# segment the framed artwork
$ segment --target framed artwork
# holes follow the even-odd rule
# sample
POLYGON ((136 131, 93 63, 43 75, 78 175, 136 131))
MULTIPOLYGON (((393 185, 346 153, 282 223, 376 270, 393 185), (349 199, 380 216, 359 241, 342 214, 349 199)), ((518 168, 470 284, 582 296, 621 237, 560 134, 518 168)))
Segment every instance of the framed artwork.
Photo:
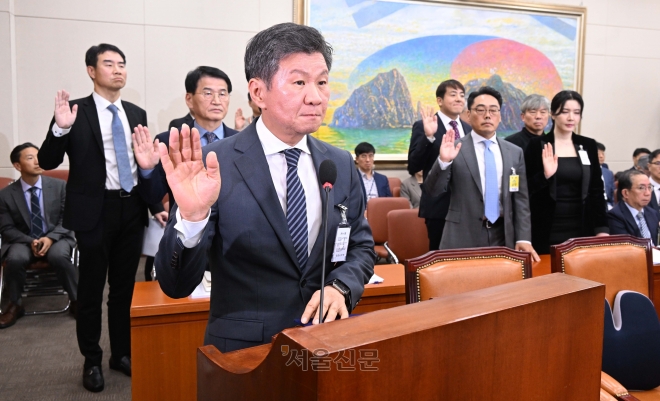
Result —
POLYGON ((435 92, 440 82, 452 78, 464 83, 467 97, 470 91, 485 85, 494 87, 503 94, 502 121, 498 129, 498 136, 506 136, 522 129, 519 105, 528 94, 541 94, 550 99, 561 89, 581 90, 584 53, 584 35, 586 23, 586 8, 518 3, 439 0, 419 1, 393 0, 294 0, 294 21, 318 28, 335 50, 330 77, 331 98, 323 125, 313 136, 352 152, 357 143, 365 141, 375 145, 377 161, 406 161, 412 124, 420 118, 419 111, 423 106, 438 109, 435 92))

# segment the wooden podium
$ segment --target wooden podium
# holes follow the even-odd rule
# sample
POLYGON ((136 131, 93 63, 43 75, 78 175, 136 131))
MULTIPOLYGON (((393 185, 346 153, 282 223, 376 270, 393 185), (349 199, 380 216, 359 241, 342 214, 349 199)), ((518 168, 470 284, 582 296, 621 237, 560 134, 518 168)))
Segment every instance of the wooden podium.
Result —
POLYGON ((399 400, 525 400, 546 401, 595 400, 599 399, 605 285, 562 274, 541 277, 371 313, 323 325, 283 330, 270 344, 222 354, 211 345, 198 349, 198 400, 399 400))

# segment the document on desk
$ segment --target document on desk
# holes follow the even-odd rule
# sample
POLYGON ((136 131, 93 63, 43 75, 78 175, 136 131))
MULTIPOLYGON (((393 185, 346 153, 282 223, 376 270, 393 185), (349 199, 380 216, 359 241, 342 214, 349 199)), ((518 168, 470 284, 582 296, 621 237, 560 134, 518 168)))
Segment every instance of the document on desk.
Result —
POLYGON ((659 264, 660 264, 660 250, 656 248, 652 248, 652 253, 653 263, 654 265, 659 264))
POLYGON ((381 277, 375 274, 373 274, 368 283, 369 284, 379 284, 385 281, 384 280, 382 277, 381 277))

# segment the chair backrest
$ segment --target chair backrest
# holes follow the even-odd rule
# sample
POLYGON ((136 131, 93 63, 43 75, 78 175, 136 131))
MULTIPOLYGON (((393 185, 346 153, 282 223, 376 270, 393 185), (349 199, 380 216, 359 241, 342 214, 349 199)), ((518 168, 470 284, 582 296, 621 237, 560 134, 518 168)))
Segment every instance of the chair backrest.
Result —
POLYGON ((432 251, 422 256, 405 261, 406 271, 406 303, 420 302, 434 298, 467 292, 525 279, 531 278, 531 253, 515 251, 506 247, 485 247, 483 248, 474 248, 432 251))
POLYGON ((551 268, 553 273, 559 272, 606 284, 606 298, 612 307, 617 293, 622 290, 629 290, 639 292, 653 300, 653 264, 650 240, 626 235, 612 235, 614 236, 574 238, 563 243, 551 247, 551 268))
POLYGON ((418 209, 403 209, 390 211, 387 216, 388 234, 388 238, 387 247, 394 253, 395 257, 394 263, 401 263, 405 260, 424 255, 429 249, 428 233, 424 219, 418 216, 419 212, 418 209))
POLYGON ((391 191, 394 197, 399 197, 400 195, 400 190, 401 184, 402 182, 400 178, 396 177, 388 177, 388 183, 391 191), (395 192, 396 189, 396 194, 395 192))
POLYGON ((410 204, 407 199, 398 197, 398 198, 389 197, 387 198, 373 198, 368 200, 367 207, 367 218, 372 231, 375 244, 381 244, 387 241, 388 228, 387 225, 387 215, 390 211, 400 209, 410 209, 410 204))
POLYGON ((391 190, 393 197, 400 197, 400 192, 401 188, 399 187, 395 187, 391 189, 391 190))
POLYGON ((69 170, 44 170, 43 175, 64 180, 64 181, 68 181, 69 174, 69 170))
POLYGON ((13 182, 16 181, 12 178, 4 177, 0 177, 0 189, 3 189, 13 182))

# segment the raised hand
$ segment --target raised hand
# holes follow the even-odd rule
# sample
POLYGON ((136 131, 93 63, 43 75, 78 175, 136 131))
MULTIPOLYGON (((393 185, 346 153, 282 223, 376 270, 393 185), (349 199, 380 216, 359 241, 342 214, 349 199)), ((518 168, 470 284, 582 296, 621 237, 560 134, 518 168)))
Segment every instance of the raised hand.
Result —
POLYGON ((70 108, 69 103, 69 93, 63 90, 59 90, 55 98, 55 109, 54 113, 55 119, 57 126, 63 129, 67 129, 71 127, 75 121, 77 116, 78 105, 74 105, 73 108, 70 108))
POLYGON ((553 149, 552 144, 546 143, 542 151, 542 160, 544 169, 544 173, 546 180, 553 176, 556 172, 558 167, 558 156, 553 154, 553 149))
POLYGON ((243 129, 245 127, 246 123, 246 119, 244 116, 241 108, 238 108, 236 112, 235 113, 235 130, 239 131, 243 129))
POLYGON ((165 144, 160 144, 159 149, 161 161, 167 180, 177 204, 182 218, 192 222, 205 220, 213 203, 218 199, 221 186, 221 181, 219 163, 215 152, 209 152, 206 158, 206 169, 202 161, 202 152, 199 131, 195 128, 191 129, 184 123, 180 135, 176 128, 170 129, 169 152, 165 144))
POLYGON ((454 160, 458 154, 462 145, 461 143, 455 144, 455 133, 453 129, 449 129, 443 137, 439 153, 440 161, 441 159, 444 163, 448 163, 454 160))
POLYGON ((430 107, 426 108, 421 107, 421 111, 422 121, 424 129, 425 135, 430 138, 434 136, 438 129, 438 119, 437 114, 433 112, 433 108, 430 107))
POLYGON ((132 137, 133 149, 136 160, 140 168, 144 170, 149 170, 154 168, 160 160, 160 154, 158 145, 159 141, 158 138, 152 143, 148 128, 141 125, 138 125, 134 130, 132 137))

